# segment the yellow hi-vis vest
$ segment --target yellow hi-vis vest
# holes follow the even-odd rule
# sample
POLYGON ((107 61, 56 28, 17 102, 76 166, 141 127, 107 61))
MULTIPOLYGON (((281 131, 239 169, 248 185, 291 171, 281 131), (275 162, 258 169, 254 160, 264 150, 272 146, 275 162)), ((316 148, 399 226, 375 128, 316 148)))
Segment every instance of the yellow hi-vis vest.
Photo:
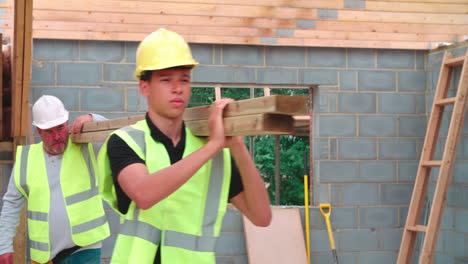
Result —
MULTIPOLYGON (((79 246, 87 246, 99 242, 110 235, 110 231, 96 179, 97 170, 95 156, 91 144, 76 144, 69 141, 62 158, 60 176, 60 184, 63 195, 70 226, 70 231, 73 242, 79 246)), ((17 148, 14 176, 15 183, 17 187, 27 200, 27 220, 31 259, 39 263, 47 263, 51 257, 51 248, 49 236, 49 228, 50 208, 50 188, 48 179, 42 142, 39 143, 27 146, 21 146, 17 148)))
MULTIPOLYGON (((215 264, 215 245, 220 232, 222 221, 226 210, 231 174, 231 162, 229 150, 225 149, 204 165, 181 187, 164 199, 146 210, 141 209, 132 201, 121 225, 112 256, 111 263, 134 264, 152 264, 159 245, 161 248, 161 264, 168 264, 182 263, 187 264, 215 264)), ((163 169, 171 165, 170 158, 163 144, 152 139, 146 120, 142 120, 134 125, 125 127, 114 132, 132 148, 138 156, 144 160, 150 173, 163 169)), ((116 195, 105 144, 99 155, 99 167, 101 179, 101 191, 104 198, 118 214, 116 195)), ((206 144, 206 140, 193 135, 190 130, 186 128, 186 144, 183 157, 187 156, 206 144)))

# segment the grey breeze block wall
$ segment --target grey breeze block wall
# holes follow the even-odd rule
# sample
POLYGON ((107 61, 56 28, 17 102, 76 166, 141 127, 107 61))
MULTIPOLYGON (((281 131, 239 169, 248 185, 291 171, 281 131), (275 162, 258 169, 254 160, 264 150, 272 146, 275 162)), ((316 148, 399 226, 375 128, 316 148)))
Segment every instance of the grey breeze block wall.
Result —
MULTIPOLYGON (((199 83, 215 83, 275 85, 298 84, 305 85, 321 84, 314 92, 314 171, 314 199, 316 203, 329 202, 334 206, 331 219, 340 262, 346 264, 395 263, 420 153, 424 138, 427 116, 430 111, 430 100, 437 78, 440 53, 428 54, 422 51, 365 49, 281 47, 193 44, 192 52, 201 65, 194 70, 193 81, 199 83)), ((81 114, 92 112, 111 118, 140 114, 146 110, 146 103, 138 93, 137 84, 131 77, 134 67, 137 42, 51 40, 35 39, 34 44, 34 55, 31 88, 31 103, 44 93, 59 96, 71 111, 73 118, 81 114)), ((467 136, 468 126, 465 122, 458 154, 458 159, 439 238, 436 263, 467 263, 468 226, 466 161, 468 154, 467 136)), ((248 263, 241 216, 235 209, 229 209, 224 220, 222 233, 216 249, 218 263, 248 263)), ((312 263, 331 263, 331 256, 324 223, 317 208, 311 206, 310 215, 312 263)), ((108 263, 116 235, 112 235, 103 245, 103 263, 108 263)), ((108 209, 108 215, 115 234, 119 219, 108 209)))

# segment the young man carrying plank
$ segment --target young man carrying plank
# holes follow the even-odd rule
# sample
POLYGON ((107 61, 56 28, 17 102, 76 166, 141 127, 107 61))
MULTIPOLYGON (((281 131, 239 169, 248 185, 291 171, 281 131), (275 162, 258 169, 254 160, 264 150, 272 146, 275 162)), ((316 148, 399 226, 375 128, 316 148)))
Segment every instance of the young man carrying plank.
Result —
POLYGON ((146 119, 113 132, 107 140, 100 154, 99 161, 102 180, 102 192, 104 197, 125 219, 120 228, 112 258, 111 263, 158 263, 165 264, 174 263, 215 264, 214 248, 221 226, 227 203, 231 202, 257 226, 268 226, 271 220, 271 212, 268 196, 259 173, 245 145, 242 137, 225 137, 224 132, 222 112, 231 99, 220 99, 213 103, 208 121, 210 134, 208 139, 196 137, 184 126, 183 115, 191 96, 190 78, 191 70, 198 64, 192 57, 190 49, 184 39, 176 33, 160 28, 146 37, 140 44, 137 51, 136 70, 134 76, 139 82, 140 93, 147 99, 148 107, 146 119))

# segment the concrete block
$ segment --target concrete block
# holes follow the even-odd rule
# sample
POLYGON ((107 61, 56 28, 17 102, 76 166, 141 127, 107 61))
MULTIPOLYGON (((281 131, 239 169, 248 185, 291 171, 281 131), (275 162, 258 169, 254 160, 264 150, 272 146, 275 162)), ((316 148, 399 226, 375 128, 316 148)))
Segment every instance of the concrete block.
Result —
POLYGON ((213 54, 214 52, 213 59, 213 64, 222 64, 222 63, 223 45, 213 45, 213 54))
POLYGON ((137 89, 128 89, 127 92, 127 111, 135 112, 139 110, 139 90, 137 89))
POLYGON ((365 0, 344 0, 344 8, 360 9, 364 9, 366 5, 365 4, 365 0))
POLYGON ((398 161, 398 178, 399 182, 414 182, 417 174, 417 172, 419 161, 398 161))
POLYGON ((425 68, 425 59, 426 55, 425 51, 416 51, 416 69, 424 70, 425 68))
POLYGON ((468 159, 468 136, 462 136, 460 142, 462 143, 458 146, 460 147, 464 148, 463 149, 462 159, 468 159))
POLYGON ((340 93, 339 95, 338 112, 349 113, 376 113, 376 95, 373 93, 340 93))
POLYGON ((267 37, 263 37, 260 39, 260 43, 263 44, 277 44, 278 42, 278 38, 267 37))
MULTIPOLYGON (((315 201, 319 203, 329 203, 330 201, 328 197, 329 195, 329 191, 328 184, 323 184, 320 179, 316 179, 316 183, 314 183, 313 188, 314 201, 315 201)), ((316 165, 314 168, 314 175, 320 175, 318 174, 320 170, 321 169, 316 168, 316 165)))
POLYGON ((351 68, 358 68, 362 69, 369 68, 375 68, 375 59, 374 50, 372 49, 348 49, 348 67, 351 68))
POLYGON ((318 123, 319 129, 319 136, 356 136, 356 117, 351 115, 321 115, 318 117, 319 125, 318 123))
POLYGON ((452 178, 452 183, 455 184, 468 184, 468 179, 467 175, 468 169, 468 163, 465 159, 465 161, 463 161, 460 160, 455 162, 452 178))
MULTIPOLYGON (((453 257, 446 255, 442 254, 444 253, 437 252, 434 257, 434 263, 436 264, 440 263, 442 264, 447 263, 447 264, 451 263, 456 264, 453 257)), ((465 263, 461 262, 460 264, 462 263, 465 264, 466 262, 465 263)))
POLYGON ((52 61, 74 61, 78 60, 78 41, 74 40, 61 40, 39 39, 33 39, 33 60, 41 60, 52 61))
POLYGON ((320 179, 316 179, 323 183, 326 182, 352 182, 357 180, 357 174, 356 169, 357 171, 356 165, 357 166, 356 162, 338 161, 320 161, 319 164, 320 167, 318 168, 320 173, 319 175, 320 179))
POLYGON ((402 237, 402 232, 403 232, 401 228, 397 229, 382 229, 378 231, 380 234, 380 245, 382 250, 399 250, 402 237))
POLYGON ((338 159, 376 159, 377 155, 376 150, 376 139, 370 138, 339 138, 338 141, 338 147, 339 151, 338 159))
POLYGON ((296 24, 297 28, 304 29, 315 29, 316 27, 316 21, 314 20, 296 20, 296 24))
POLYGON ((397 132, 397 127, 396 116, 386 115, 361 115, 359 118, 359 136, 376 136, 378 137, 383 136, 396 136, 397 132))
POLYGON ((398 227, 398 208, 394 207, 373 207, 369 208, 361 207, 359 210, 359 228, 387 228, 398 227))
POLYGON ((319 89, 314 93, 313 102, 313 111, 315 114, 322 113, 328 113, 329 111, 329 106, 328 108, 329 102, 328 97, 329 94, 330 93, 321 91, 319 89))
POLYGON ((232 67, 225 67, 205 66, 197 66, 192 72, 192 82, 207 82, 209 83, 214 82, 218 82, 233 83, 235 79, 234 74, 232 67))
MULTIPOLYGON (((377 233, 375 230, 363 229, 358 230, 343 230, 337 234, 339 245, 340 250, 347 251, 370 251, 378 249, 378 244, 377 233), (359 241, 359 243, 356 242, 359 241)), ((376 262, 374 263, 380 263, 376 262)), ((381 263, 385 262, 380 262, 381 263)))
POLYGON ((121 62, 124 58, 125 43, 120 41, 104 41, 84 40, 79 41, 79 47, 80 55, 79 57, 81 61, 88 61, 111 62, 121 62))
POLYGON ((357 78, 357 71, 353 71, 341 70, 343 71, 339 71, 340 76, 339 79, 340 90, 346 90, 344 91, 352 90, 356 90, 357 88, 356 80, 357 78))
POLYGON ((380 113, 397 114, 413 114, 417 113, 417 99, 415 94, 399 93, 381 93, 383 94, 378 94, 379 106, 378 110, 380 113))
POLYGON ((305 66, 305 48, 299 47, 287 47, 274 46, 270 47, 267 47, 265 53, 266 66, 284 66, 301 67, 305 66))
POLYGON ((442 61, 444 53, 442 50, 441 52, 433 53, 429 53, 428 56, 427 69, 429 69, 440 68, 442 61))
POLYGON ((242 213, 236 209, 227 209, 226 213, 223 219, 222 227, 221 232, 243 232, 244 230, 243 224, 242 213))
POLYGON ((420 116, 400 116, 399 119, 399 136, 402 137, 424 137, 426 133, 426 118, 425 114, 420 116))
POLYGON ((330 141, 330 159, 335 160, 337 159, 338 152, 338 148, 337 139, 335 138, 331 138, 330 141))
POLYGON ((132 62, 135 63, 136 61, 136 53, 139 42, 130 42, 130 41, 125 43, 125 62, 132 63, 132 62))
POLYGON ((235 83, 255 83, 256 81, 256 73, 257 69, 255 68, 246 68, 234 67, 233 69, 234 73, 235 83))
POLYGON ((377 252, 360 252, 359 256, 360 260, 360 264, 367 264, 386 263, 396 263, 397 257, 398 256, 397 252, 379 251, 375 251, 377 252))
POLYGON ((381 138, 379 143, 379 159, 387 159, 406 160, 417 159, 416 146, 416 139, 410 138, 381 138))
POLYGON ((359 177, 360 181, 365 182, 391 182, 396 181, 396 162, 390 161, 361 161, 359 164, 359 177))
POLYGON ((457 210, 449 207, 445 207, 443 212, 441 225, 441 229, 443 229, 454 230, 455 226, 455 214, 459 211, 457 210))
MULTIPOLYGON (((454 264, 467 264, 468 262, 467 257, 466 259, 466 255, 464 256, 458 257, 454 257, 453 260, 454 260, 454 264)), ((439 263, 450 263, 448 262, 436 262, 439 263)))
POLYGON ((338 17, 338 11, 335 9, 318 9, 317 11, 317 15, 319 19, 337 19, 338 17))
POLYGON ((415 95, 416 99, 416 113, 419 114, 426 114, 426 98, 425 94, 417 94, 415 95))
MULTIPOLYGON (((333 263, 333 257, 330 251, 326 252, 324 252, 313 254, 311 254, 311 263, 314 264, 326 264, 333 263)), ((358 252, 344 252, 340 251, 337 253, 338 257, 339 263, 344 264, 358 264, 358 252)))
POLYGON ((458 210, 454 210, 455 212, 455 232, 457 232, 468 233, 468 225, 466 219, 468 219, 468 210, 456 209, 458 210))
POLYGON ((382 71, 368 70, 358 71, 358 90, 363 91, 396 91, 396 81, 395 72, 391 71, 382 71))
POLYGON ((329 139, 321 138, 314 138, 313 140, 314 154, 314 158, 322 160, 323 159, 329 159, 330 156, 329 155, 330 150, 329 143, 329 139))
POLYGON ((245 255, 241 256, 217 256, 216 259, 216 263, 219 264, 248 264, 248 257, 245 255))
POLYGON ((338 84, 337 74, 336 70, 311 69, 299 69, 299 84, 310 85, 328 85, 326 84, 334 85, 338 84))
POLYGON ((52 95, 58 97, 63 103, 65 107, 68 111, 79 111, 79 88, 63 87, 37 87, 32 89, 33 97, 33 103, 43 95, 52 95))
POLYGON ((133 79, 133 74, 135 69, 135 65, 131 64, 104 64, 103 67, 103 80, 106 81, 114 81, 118 82, 123 81, 135 81, 134 77, 133 79))
POLYGON ((382 195, 381 199, 383 205, 405 205, 409 204, 413 188, 413 184, 382 184, 381 187, 381 191, 382 195))
MULTIPOLYGON (((404 228, 405 224, 406 224, 406 220, 408 211, 408 207, 400 207, 399 210, 400 220, 399 218, 400 223, 399 221, 399 227, 404 228)), ((408 205, 409 207, 409 204, 408 205)))
POLYGON ((340 206, 342 205, 341 198, 341 184, 337 184, 331 183, 329 185, 330 194, 330 198, 328 198, 324 201, 319 201, 322 203, 329 203, 336 206, 340 206))
MULTIPOLYGON (((228 65, 254 66, 260 66, 264 65, 263 58, 263 48, 259 46, 243 45, 224 45, 222 54, 223 58, 223 64, 228 65)), ((206 46, 208 45, 203 45, 206 46)))
POLYGON ((467 48, 465 47, 460 47, 456 48, 452 50, 451 51, 452 55, 455 57, 464 56, 466 53, 467 48))
POLYGON ((297 69, 293 69, 267 68, 260 68, 257 70, 258 74, 258 83, 261 84, 297 84, 298 81, 297 76, 298 76, 297 69))
POLYGON ((93 86, 101 84, 101 76, 102 76, 100 63, 57 63, 57 85, 80 85, 93 86))
POLYGON ((281 37, 294 37, 294 34, 295 30, 293 29, 283 29, 279 28, 277 29, 276 30, 276 36, 281 37))
POLYGON ((379 203, 378 184, 360 184, 355 183, 351 184, 342 184, 342 192, 341 196, 342 200, 342 206, 355 206, 378 205, 379 203))
MULTIPOLYGON (((332 212, 330 216, 330 220, 333 229, 353 229, 358 228, 358 215, 357 208, 355 207, 350 208, 332 207, 332 212)), ((324 218, 320 214, 320 225, 319 229, 326 230, 326 226, 324 218)))
POLYGON ((215 250, 216 255, 245 255, 247 251, 246 249, 245 238, 244 233, 236 232, 237 233, 226 232, 222 232, 218 240, 216 245, 215 250))
POLYGON ((312 67, 325 67, 342 68, 346 68, 346 60, 345 49, 339 48, 314 47, 313 47, 308 48, 307 59, 307 66, 312 67))
MULTIPOLYGON (((310 233, 310 251, 313 252, 317 252, 330 251, 330 247, 328 242, 328 238, 327 231, 325 230, 311 230, 310 233)), ((336 236, 335 239, 335 245, 337 245, 336 240, 336 236)))
POLYGON ((451 185, 448 191, 447 195, 446 206, 452 207, 463 208, 468 208, 468 186, 460 185, 451 185))
POLYGON ((80 108, 84 111, 124 111, 124 91, 120 90, 109 89, 101 88, 87 88, 82 90, 82 100, 81 98, 82 108, 80 108))
MULTIPOLYGON (((190 46, 193 58, 199 63, 202 64, 213 64, 213 45, 209 44, 190 43, 189 46, 190 46)), ((227 47, 228 51, 230 46, 230 44, 229 46, 225 46, 225 51, 227 47)))
POLYGON ((49 62, 34 61, 36 60, 32 61, 32 73, 31 78, 30 85, 55 85, 55 63, 49 62))
POLYGON ((377 62, 378 68, 391 69, 415 69, 415 52, 412 50, 397 50, 387 49, 385 50, 377 50, 377 62))
POLYGON ((426 73, 423 71, 401 71, 399 72, 398 73, 398 90, 401 91, 420 92, 424 92, 426 89, 426 73))
POLYGON ((467 249, 466 238, 466 234, 459 233, 453 232, 444 232, 440 235, 444 235, 443 242, 444 240, 445 247, 444 247, 446 252, 450 255, 458 257, 466 257, 467 249))

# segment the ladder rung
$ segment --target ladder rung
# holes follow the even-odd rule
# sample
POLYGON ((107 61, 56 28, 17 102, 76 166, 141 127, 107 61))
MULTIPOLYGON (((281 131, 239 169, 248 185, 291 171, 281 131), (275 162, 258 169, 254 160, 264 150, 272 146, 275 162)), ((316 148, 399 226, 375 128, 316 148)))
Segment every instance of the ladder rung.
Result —
POLYGON ((442 161, 440 160, 431 160, 429 161, 422 161, 421 164, 422 166, 429 167, 440 167, 442 165, 442 161))
POLYGON ((406 229, 410 231, 419 232, 426 232, 427 230, 427 226, 421 225, 417 225, 415 226, 407 226, 406 229))
POLYGON ((448 59, 445 63, 445 65, 454 67, 457 66, 461 66, 463 64, 464 60, 465 57, 463 56, 459 57, 453 58, 448 59))
POLYGON ((443 105, 454 104, 456 102, 457 98, 458 97, 449 97, 451 98, 446 98, 438 100, 434 103, 437 105, 443 105))

